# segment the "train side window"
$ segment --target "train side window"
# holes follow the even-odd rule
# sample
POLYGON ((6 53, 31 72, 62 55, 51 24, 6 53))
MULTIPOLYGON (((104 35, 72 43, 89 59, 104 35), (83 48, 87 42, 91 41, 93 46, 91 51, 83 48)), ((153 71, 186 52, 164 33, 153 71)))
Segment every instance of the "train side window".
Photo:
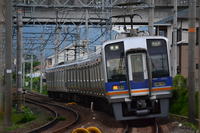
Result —
POLYGON ((74 67, 72 70, 72 87, 74 88, 75 75, 74 74, 74 67))
POLYGON ((71 89, 73 85, 73 69, 71 69, 71 89))
POLYGON ((91 88, 92 90, 94 85, 93 82, 93 66, 91 64, 91 88))
POLYGON ((69 68, 68 73, 68 86, 71 87, 71 68, 69 68))
POLYGON ((89 69, 89 71, 90 75, 89 73, 90 83, 90 89, 92 89, 92 68, 90 64, 89 69))
POLYGON ((98 89, 102 87, 100 87, 101 78, 100 67, 100 63, 98 63, 97 67, 98 77, 97 82, 98 80, 98 89))
POLYGON ((94 77, 95 89, 97 88, 97 68, 96 70, 97 66, 95 63, 94 68, 94 77))
POLYGON ((80 84, 81 86, 79 87, 82 87, 82 68, 80 68, 80 84))
POLYGON ((80 87, 79 88, 80 85, 80 69, 81 68, 77 67, 77 85, 79 89, 80 87))
POLYGON ((86 77, 85 79, 86 73, 85 72, 86 70, 84 65, 83 70, 83 78, 84 90, 86 87, 86 77))
POLYGON ((76 76, 77 78, 76 73, 75 67, 74 67, 73 71, 74 79, 73 86, 76 90, 75 86, 76 82, 76 76))
POLYGON ((76 88, 79 88, 77 87, 78 85, 78 79, 79 77, 78 72, 78 68, 77 66, 75 70, 76 72, 76 88))
POLYGON ((89 81, 88 83, 89 79, 89 67, 87 65, 86 70, 86 79, 87 85, 86 83, 86 88, 89 88, 89 81))
POLYGON ((68 73, 69 81, 68 79, 69 83, 70 84, 68 84, 71 89, 71 68, 69 68, 68 73))
POLYGON ((55 88, 55 75, 54 74, 55 72, 53 70, 52 75, 52 87, 55 88))
POLYGON ((55 84, 55 88, 57 88, 57 70, 55 70, 54 74, 55 76, 55 80, 54 78, 55 84))
POLYGON ((60 89, 61 85, 60 86, 61 79, 61 73, 60 75, 61 71, 59 69, 58 71, 58 86, 60 89))
POLYGON ((56 74, 55 76, 56 72, 55 71, 53 73, 54 77, 53 84, 55 90, 56 84, 56 74))
POLYGON ((50 74, 50 89, 52 86, 52 75, 51 77, 52 73, 53 72, 48 73, 50 74))
POLYGON ((70 80, 70 69, 68 67, 67 72, 67 88, 69 88, 70 80))
POLYGON ((80 72, 81 76, 80 74, 81 81, 81 85, 80 86, 82 90, 83 86, 83 68, 81 66, 80 70, 82 70, 80 72))
POLYGON ((89 78, 90 90, 92 87, 92 81, 91 83, 92 78, 91 73, 91 66, 89 66, 89 78))
POLYGON ((85 88, 87 89, 88 84, 87 86, 88 83, 87 82, 87 66, 85 66, 85 88))
POLYGON ((51 89, 53 86, 53 72, 51 72, 51 89))
POLYGON ((95 84, 95 66, 93 64, 92 68, 92 72, 93 82, 93 89, 94 89, 96 85, 95 84))
POLYGON ((60 89, 60 82, 62 74, 61 76, 60 74, 60 70, 58 70, 58 86, 60 89))
POLYGON ((76 81, 76 76, 77 78, 75 67, 73 68, 73 72, 74 78, 73 87, 75 87, 76 81))
POLYGON ((57 74, 58 76, 57 72, 58 73, 57 69, 55 73, 56 79, 55 80, 56 82, 57 83, 55 84, 57 89, 58 85, 57 87, 58 84, 58 79, 57 74))
POLYGON ((62 75, 62 79, 63 77, 62 82, 62 86, 64 89, 65 77, 65 70, 63 68, 62 75))
POLYGON ((66 74, 66 82, 68 87, 68 80, 69 82, 68 73, 69 71, 67 67, 66 74))

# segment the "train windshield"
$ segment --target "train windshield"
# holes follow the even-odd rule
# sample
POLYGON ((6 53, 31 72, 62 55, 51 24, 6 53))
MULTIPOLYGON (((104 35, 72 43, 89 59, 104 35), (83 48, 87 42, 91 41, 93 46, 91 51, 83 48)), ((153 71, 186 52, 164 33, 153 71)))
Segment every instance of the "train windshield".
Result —
POLYGON ((108 82, 121 81, 126 81, 126 71, 125 67, 124 52, 124 46, 123 42, 117 42, 119 43, 114 43, 110 44, 105 47, 105 54, 107 70, 107 74, 108 82))
POLYGON ((129 54, 128 57, 129 74, 129 79, 134 81, 137 82, 141 82, 145 80, 146 78, 147 80, 147 75, 146 60, 146 54, 144 53, 131 53, 133 54, 129 54))
POLYGON ((150 56, 152 64, 152 77, 154 78, 165 77, 169 76, 169 70, 168 59, 167 48, 166 41, 162 39, 149 39, 148 41, 147 39, 147 44, 148 52, 150 56))

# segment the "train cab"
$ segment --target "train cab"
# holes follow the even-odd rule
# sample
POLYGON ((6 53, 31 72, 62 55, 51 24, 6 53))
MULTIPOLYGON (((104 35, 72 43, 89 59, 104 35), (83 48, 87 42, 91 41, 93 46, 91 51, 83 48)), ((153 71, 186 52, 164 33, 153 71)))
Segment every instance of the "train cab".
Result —
POLYGON ((169 51, 167 43, 167 39, 163 37, 134 37, 118 40, 108 42, 103 45, 103 53, 105 69, 105 83, 106 95, 109 101, 112 105, 113 109, 116 119, 121 120, 138 119, 143 118, 162 117, 167 116, 168 112, 169 104, 169 98, 171 97, 172 81, 171 74, 170 70, 169 51))

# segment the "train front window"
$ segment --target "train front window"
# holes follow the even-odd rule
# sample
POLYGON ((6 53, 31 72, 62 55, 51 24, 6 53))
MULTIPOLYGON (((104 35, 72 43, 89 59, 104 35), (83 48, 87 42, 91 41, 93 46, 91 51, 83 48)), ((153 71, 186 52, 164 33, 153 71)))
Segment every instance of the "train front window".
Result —
POLYGON ((121 81, 126 81, 126 71, 125 67, 124 52, 124 46, 123 42, 117 42, 119 43, 114 43, 110 44, 105 47, 106 66, 107 70, 107 74, 108 82, 121 81))
POLYGON ((151 59, 152 67, 152 77, 154 78, 165 77, 169 76, 169 68, 168 61, 167 48, 166 41, 162 39, 150 39, 148 40, 147 41, 147 45, 149 54, 151 59))
POLYGON ((144 80, 147 76, 146 69, 146 57, 144 53, 136 53, 128 55, 128 60, 129 64, 128 62, 129 68, 129 79, 135 81, 135 82, 139 82, 144 81, 144 80))

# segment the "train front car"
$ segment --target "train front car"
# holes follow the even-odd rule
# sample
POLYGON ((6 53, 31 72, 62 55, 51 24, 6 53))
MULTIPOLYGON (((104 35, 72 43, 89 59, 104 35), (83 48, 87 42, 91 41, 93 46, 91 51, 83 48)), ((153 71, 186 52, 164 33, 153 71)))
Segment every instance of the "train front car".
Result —
POLYGON ((163 37, 132 37, 134 38, 129 38, 118 40, 108 42, 103 45, 103 51, 105 71, 105 78, 106 96, 113 107, 113 111, 117 120, 129 120, 146 118, 165 117, 168 115, 169 103, 169 98, 171 97, 172 81, 170 69, 169 58, 169 52, 167 43, 167 39, 163 37))

